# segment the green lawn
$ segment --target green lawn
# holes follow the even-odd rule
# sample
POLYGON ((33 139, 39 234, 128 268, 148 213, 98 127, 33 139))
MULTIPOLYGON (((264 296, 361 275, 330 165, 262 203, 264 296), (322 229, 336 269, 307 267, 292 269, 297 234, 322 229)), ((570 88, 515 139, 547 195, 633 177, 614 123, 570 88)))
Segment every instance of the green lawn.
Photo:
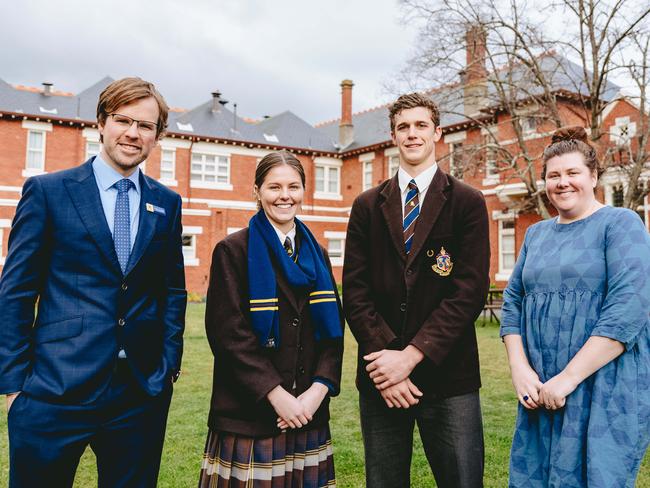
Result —
MULTIPOLYGON (((189 305, 182 379, 177 384, 170 412, 165 449, 162 462, 159 487, 195 487, 206 433, 206 423, 211 385, 212 358, 203 329, 204 305, 189 305)), ((485 487, 503 488, 507 485, 508 457, 516 405, 509 378, 504 349, 498 337, 498 328, 492 325, 477 328, 481 355, 483 386, 481 390, 485 433, 486 455, 485 487)), ((354 382, 356 347, 353 337, 347 332, 342 394, 332 401, 332 431, 338 482, 341 487, 363 487, 364 483, 362 442, 359 428, 357 398, 354 382)), ((435 486, 418 439, 413 458, 412 477, 414 488, 435 486)), ((82 459, 74 487, 85 488, 96 486, 96 476, 93 455, 89 449, 82 459)), ((8 453, 5 414, 0 416, 0 486, 6 486, 8 475, 8 453)), ((638 486, 650 486, 650 462, 647 455, 638 480, 638 486)))

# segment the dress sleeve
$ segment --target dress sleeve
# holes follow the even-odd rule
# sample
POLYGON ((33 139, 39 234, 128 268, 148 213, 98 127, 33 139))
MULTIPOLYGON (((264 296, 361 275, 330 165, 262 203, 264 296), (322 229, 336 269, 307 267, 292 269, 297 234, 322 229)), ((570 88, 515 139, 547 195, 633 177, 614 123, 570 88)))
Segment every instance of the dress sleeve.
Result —
POLYGON ((527 243, 530 232, 530 228, 526 233, 519 255, 514 268, 503 295, 504 301, 502 308, 500 335, 502 337, 509 334, 520 335, 520 330, 522 311, 522 302, 525 292, 522 278, 524 265, 525 265, 527 249, 527 243))
POLYGON ((624 344, 627 350, 634 346, 639 335, 648 326, 650 310, 650 237, 638 215, 630 210, 624 210, 607 226, 605 240, 605 252, 607 279, 607 289, 600 315, 591 335, 611 338, 624 344))

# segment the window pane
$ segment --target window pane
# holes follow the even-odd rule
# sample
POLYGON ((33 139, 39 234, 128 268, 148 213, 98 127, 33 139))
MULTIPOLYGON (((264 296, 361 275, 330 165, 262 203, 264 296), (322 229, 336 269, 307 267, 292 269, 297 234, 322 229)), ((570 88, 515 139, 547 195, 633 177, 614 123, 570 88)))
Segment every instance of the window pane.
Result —
POLYGON ((33 131, 29 131, 29 136, 28 145, 29 149, 43 150, 44 134, 41 132, 33 131))
POLYGON ((343 239, 330 239, 328 242, 328 253, 331 258, 339 258, 343 256, 343 239))
POLYGON ((503 220, 502 223, 502 229, 514 229, 514 220, 503 220))
POLYGON ((43 161, 42 152, 30 150, 27 155, 27 162, 26 167, 32 169, 42 169, 43 165, 43 161))
POLYGON ((502 236, 502 252, 505 253, 514 253, 514 249, 515 245, 514 240, 514 236, 512 235, 504 235, 506 236, 502 236))
POLYGON ((515 263, 515 259, 514 254, 503 254, 503 270, 512 270, 514 267, 515 263))
POLYGON ((337 168, 330 168, 329 174, 329 178, 328 191, 331 193, 339 193, 339 172, 337 168))
POLYGON ((320 166, 316 166, 315 171, 316 185, 316 191, 318 191, 322 192, 325 190, 324 179, 324 174, 325 170, 324 167, 320 166))

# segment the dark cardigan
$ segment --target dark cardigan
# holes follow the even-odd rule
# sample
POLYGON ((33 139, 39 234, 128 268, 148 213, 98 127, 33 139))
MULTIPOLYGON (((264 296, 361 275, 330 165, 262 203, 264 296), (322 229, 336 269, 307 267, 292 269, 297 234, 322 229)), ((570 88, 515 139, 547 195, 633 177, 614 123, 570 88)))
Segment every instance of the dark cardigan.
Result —
MULTIPOLYGON (((267 394, 278 385, 297 396, 309 388, 315 377, 323 378, 338 392, 340 386, 343 346, 343 339, 315 341, 308 305, 308 290, 292 290, 276 268, 278 287, 280 334, 280 346, 276 348, 262 348, 249 322, 248 266, 247 261, 248 229, 244 229, 227 237, 216 245, 213 253, 205 317, 206 332, 214 357, 213 387, 208 424, 210 428, 255 437, 270 437, 280 433, 276 426, 277 415, 266 398, 267 394)), ((314 428, 327 422, 329 418, 329 395, 323 402, 306 428, 314 428)))

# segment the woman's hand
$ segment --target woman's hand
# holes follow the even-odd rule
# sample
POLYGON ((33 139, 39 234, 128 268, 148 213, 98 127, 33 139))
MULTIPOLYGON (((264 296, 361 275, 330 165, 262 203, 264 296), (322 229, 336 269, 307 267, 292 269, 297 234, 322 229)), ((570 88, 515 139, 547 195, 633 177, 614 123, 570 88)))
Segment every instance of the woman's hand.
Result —
POLYGON ((519 402, 527 409, 537 409, 541 404, 539 398, 539 391, 542 385, 536 372, 532 369, 527 361, 511 365, 511 371, 512 383, 519 402))
POLYGON ((285 390, 282 386, 278 385, 267 394, 267 398, 273 407, 278 416, 278 428, 283 421, 286 428, 299 428, 305 425, 312 420, 312 414, 307 412, 302 402, 285 390))
MULTIPOLYGON (((302 404, 306 416, 311 420, 325 398, 328 392, 327 386, 321 383, 315 382, 307 390, 297 397, 297 400, 302 404)), ((288 423, 279 417, 277 425, 281 429, 285 429, 290 427, 288 423)))
POLYGON ((555 410, 563 407, 566 402, 566 397, 572 393, 577 387, 579 383, 565 371, 563 371, 542 385, 539 396, 539 403, 550 410, 555 410))

